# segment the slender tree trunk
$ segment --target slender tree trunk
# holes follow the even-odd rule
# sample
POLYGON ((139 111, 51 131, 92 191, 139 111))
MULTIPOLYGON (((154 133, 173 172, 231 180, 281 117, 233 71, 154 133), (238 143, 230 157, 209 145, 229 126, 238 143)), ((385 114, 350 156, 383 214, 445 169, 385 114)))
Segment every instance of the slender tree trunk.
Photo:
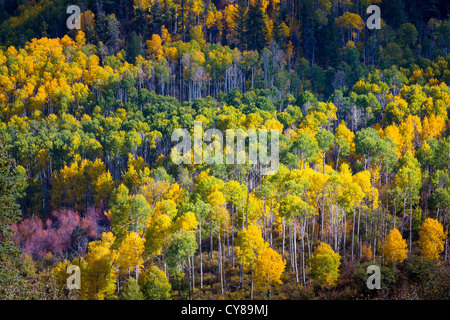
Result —
POLYGON ((354 206, 353 211, 353 222, 352 226, 353 224, 352 231, 352 244, 351 257, 352 262, 354 258, 354 235, 355 223, 355 219, 356 211, 354 206))
POLYGON ((212 225, 212 221, 210 221, 210 249, 211 259, 213 259, 213 240, 212 225))
POLYGON ((412 236, 412 222, 413 218, 412 205, 412 195, 410 198, 410 216, 409 233, 409 252, 411 252, 412 236))
POLYGON ((344 235, 343 239, 344 237, 343 244, 343 256, 345 260, 346 248, 346 227, 347 223, 346 216, 346 210, 343 210, 344 218, 343 220, 344 224, 344 235))
POLYGON ((192 256, 191 260, 192 258, 192 289, 194 293, 195 290, 195 269, 194 260, 194 256, 192 256))
POLYGON ((406 207, 406 193, 404 196, 404 204, 403 217, 402 219, 401 232, 403 236, 404 221, 405 219, 406 207))
POLYGON ((223 283, 223 273, 222 256, 222 247, 221 243, 220 232, 218 234, 218 255, 219 271, 220 275, 221 291, 222 296, 224 292, 223 283))
POLYGON ((252 270, 251 277, 251 300, 253 300, 254 289, 253 282, 253 272, 252 270))
POLYGON ((233 229, 232 236, 232 251, 231 255, 232 265, 233 269, 235 266, 235 242, 234 231, 233 229))
POLYGON ((273 247, 273 196, 271 195, 270 212, 270 246, 273 247))
POLYGON ((200 287, 203 288, 203 272, 202 263, 203 265, 202 258, 202 239, 201 237, 202 233, 202 229, 201 227, 202 225, 200 221, 199 226, 199 246, 200 264, 200 287))
POLYGON ((304 247, 305 229, 306 222, 303 222, 302 225, 302 269, 303 281, 303 285, 306 285, 306 280, 305 263, 304 247))
POLYGON ((361 208, 361 204, 359 204, 358 213, 358 223, 357 234, 358 250, 359 256, 361 251, 360 242, 360 224, 361 208))
POLYGON ((296 220, 294 217, 293 222, 293 234, 294 254, 294 258, 296 277, 296 281, 298 284, 299 280, 298 268, 297 257, 297 247, 296 234, 297 226, 296 228, 297 222, 296 224, 296 220))

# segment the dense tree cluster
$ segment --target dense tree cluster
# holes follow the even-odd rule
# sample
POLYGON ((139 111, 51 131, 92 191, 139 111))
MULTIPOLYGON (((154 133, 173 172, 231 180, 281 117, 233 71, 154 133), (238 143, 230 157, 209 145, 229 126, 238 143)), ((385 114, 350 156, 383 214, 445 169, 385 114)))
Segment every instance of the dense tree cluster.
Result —
POLYGON ((82 9, 82 30, 66 32, 65 25, 67 0, 2 3, 0 14, 0 96, 0 260, 5 267, 0 271, 0 298, 72 298, 81 299, 266 298, 270 299, 335 298, 448 298, 450 186, 450 121, 449 24, 446 3, 412 1, 411 7, 395 13, 392 7, 404 5, 403 1, 382 1, 383 22, 380 31, 365 28, 367 2, 258 0, 229 2, 135 0, 116 4, 112 1, 77 1, 82 9), (172 133, 179 128, 194 132, 194 121, 201 121, 203 133, 206 129, 278 130, 280 168, 268 176, 259 164, 174 164, 172 133), (384 284, 381 291, 369 291, 365 286, 367 265, 380 265, 384 284), (76 265, 81 269, 81 289, 67 290, 67 266, 76 265))

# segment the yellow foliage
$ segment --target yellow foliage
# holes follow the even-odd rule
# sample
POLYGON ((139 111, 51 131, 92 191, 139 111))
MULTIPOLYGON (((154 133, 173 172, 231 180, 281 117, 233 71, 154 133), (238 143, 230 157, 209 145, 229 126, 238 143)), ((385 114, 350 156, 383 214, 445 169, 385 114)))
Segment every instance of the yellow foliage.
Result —
POLYGON ((350 152, 354 152, 355 145, 354 140, 355 135, 352 131, 347 128, 345 121, 341 121, 341 122, 336 130, 335 135, 337 141, 341 140, 346 142, 350 147, 350 152))
POLYGON ((444 130, 445 130, 446 125, 445 123, 445 119, 438 115, 437 116, 433 114, 429 117, 425 116, 422 122, 422 128, 423 128, 421 136, 421 140, 424 142, 429 139, 434 138, 439 138, 444 130))
POLYGON ((81 25, 82 29, 85 30, 88 28, 93 27, 94 27, 95 21, 95 14, 90 10, 88 10, 86 11, 80 15, 81 25))
POLYGON ((357 14, 351 13, 346 11, 343 15, 335 19, 338 26, 346 29, 353 30, 361 31, 365 28, 365 24, 361 17, 357 14))
POLYGON ((79 46, 84 46, 86 42, 85 33, 83 31, 79 30, 77 33, 75 41, 78 47, 79 46))
POLYGON ((161 255, 161 250, 166 239, 168 239, 172 233, 173 229, 173 220, 168 216, 163 214, 153 219, 149 219, 148 224, 145 235, 145 251, 149 254, 161 255))
POLYGON ((396 146, 396 151, 399 158, 402 154, 403 147, 404 141, 402 135, 401 135, 399 127, 394 124, 392 124, 385 128, 383 133, 382 138, 391 138, 395 144, 396 146))
POLYGON ((198 225, 198 222, 196 218, 195 213, 191 212, 187 212, 178 218, 175 223, 176 229, 180 229, 186 231, 191 231, 196 229, 198 225))
POLYGON ((143 266, 144 261, 142 257, 144 250, 144 241, 138 234, 134 232, 130 232, 121 243, 118 252, 118 257, 117 264, 123 274, 130 273, 133 268, 139 273, 139 271, 143 266))
POLYGON ((403 151, 405 153, 409 151, 413 156, 415 153, 414 142, 418 142, 422 133, 422 122, 418 116, 409 115, 400 125, 400 132, 404 140, 403 151))
POLYGON ((164 50, 162 45, 162 41, 161 37, 157 34, 153 34, 151 40, 147 40, 146 42, 147 46, 147 54, 148 54, 152 57, 158 59, 162 58, 164 55, 164 50))
POLYGON ((112 249, 115 238, 111 232, 107 232, 102 234, 102 240, 91 242, 88 247, 89 252, 85 257, 88 267, 86 277, 86 283, 88 296, 94 299, 102 300, 105 298, 113 296, 115 291, 116 286, 115 285, 117 276, 113 268, 113 264, 117 257, 117 251, 112 249))
POLYGON ((243 230, 238 233, 237 245, 236 249, 237 261, 242 265, 254 270, 256 261, 261 253, 264 252, 268 245, 264 240, 260 229, 254 225, 249 225, 248 228, 243 230))
POLYGON ((255 278, 255 286, 263 291, 270 291, 273 285, 274 286, 282 284, 281 277, 286 265, 286 261, 282 258, 280 254, 271 248, 266 248, 259 256, 256 261, 255 278))
POLYGON ((381 250, 387 263, 400 263, 404 261, 407 257, 407 244, 405 239, 403 239, 398 229, 395 228, 394 227, 386 238, 384 243, 381 244, 381 250))
POLYGON ((180 202, 183 198, 185 193, 185 191, 182 187, 181 189, 178 183, 175 183, 171 185, 169 190, 167 192, 164 197, 168 200, 172 200, 176 203, 180 202))
POLYGON ((143 10, 149 10, 151 6, 152 2, 151 0, 134 0, 134 6, 139 8, 143 10))
POLYGON ((161 28, 161 37, 163 42, 166 43, 170 43, 171 41, 171 36, 166 27, 163 25, 161 28))
POLYGON ((446 238, 446 234, 444 233, 443 226, 436 220, 431 218, 427 218, 422 225, 419 234, 419 245, 421 249, 421 253, 425 258, 430 259, 438 260, 440 255, 444 250, 444 243, 446 238))
POLYGON ((339 277, 340 255, 333 250, 330 245, 323 242, 321 242, 315 249, 311 257, 311 271, 310 275, 315 285, 319 285, 323 288, 330 288, 334 287, 339 277))
POLYGON ((216 17, 213 11, 209 10, 206 17, 206 25, 207 29, 209 29, 213 27, 216 22, 216 17))

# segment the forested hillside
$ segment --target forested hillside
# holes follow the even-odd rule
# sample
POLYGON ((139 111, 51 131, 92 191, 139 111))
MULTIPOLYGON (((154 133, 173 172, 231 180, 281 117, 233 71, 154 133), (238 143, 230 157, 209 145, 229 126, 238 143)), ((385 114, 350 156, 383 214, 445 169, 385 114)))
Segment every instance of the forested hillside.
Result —
MULTIPOLYGON (((450 37, 449 2, 442 0, 413 1, 379 0, 221 0, 77 0, 0 0, 0 299, 128 299, 450 299, 449 226, 450 203, 450 37), (202 122, 202 130, 276 130, 279 134, 279 168, 266 175, 259 164, 174 164, 173 131, 183 128, 192 133, 196 121, 202 122), (368 29, 366 8, 373 3, 381 9, 381 29, 368 29), (366 284, 368 266, 381 267, 381 289, 371 291, 366 284), (68 5, 81 7, 81 30, 67 29, 68 5), (69 290, 67 269, 73 264, 81 269, 81 288, 69 290)), ((203 141, 204 150, 214 144, 203 141)))

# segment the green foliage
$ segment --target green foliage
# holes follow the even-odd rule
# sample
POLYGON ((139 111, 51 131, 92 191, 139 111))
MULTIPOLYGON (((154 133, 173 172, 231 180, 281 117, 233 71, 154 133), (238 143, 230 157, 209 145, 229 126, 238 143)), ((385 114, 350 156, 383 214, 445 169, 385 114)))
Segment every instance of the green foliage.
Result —
POLYGON ((311 271, 310 275, 314 282, 314 284, 324 288, 332 288, 336 283, 339 277, 340 255, 334 252, 332 248, 328 244, 321 242, 315 249, 312 255, 310 263, 311 263, 311 271))
POLYGON ((397 276, 394 268, 390 268, 379 264, 375 264, 372 262, 367 262, 357 266, 353 276, 357 284, 359 292, 363 295, 373 297, 380 296, 384 294, 388 293, 395 283, 397 276), (370 275, 367 272, 368 267, 374 265, 380 268, 380 282, 381 290, 368 289, 367 284, 367 280, 370 275))
POLYGON ((256 295, 284 297, 356 297, 349 283, 356 279, 359 293, 375 298, 418 296, 440 298, 447 285, 448 255, 442 255, 450 204, 450 145, 448 123, 450 68, 448 7, 432 2, 383 0, 379 5, 383 13, 381 29, 366 31, 365 1, 238 1, 222 4, 200 1, 125 1, 119 6, 111 0, 82 2, 81 30, 66 30, 68 0, 38 0, 34 1, 5 1, 0 7, 0 192, 0 298, 46 298, 50 296, 83 299, 171 299, 171 288, 166 276, 178 283, 180 298, 252 298, 249 283, 254 283, 256 295), (174 164, 171 158, 173 130, 186 128, 192 135, 194 120, 203 122, 203 129, 280 130, 280 168, 274 176, 263 176, 260 165, 174 164), (363 289, 363 261, 405 261, 408 239, 410 264, 397 264, 400 282, 394 282, 394 271, 383 266, 385 289, 375 295, 363 289), (82 267, 82 290, 69 293, 64 284, 69 258, 82 267), (439 270, 416 259, 417 254, 443 263, 439 270), (61 212, 56 221, 52 211, 64 208, 74 212, 69 216, 61 212), (423 215, 438 222, 420 226, 423 215), (304 256, 320 241, 309 262, 304 256), (30 252, 39 252, 39 260, 31 261, 30 252), (121 283, 127 273, 139 279, 139 286, 132 277, 121 283), (17 260, 18 248, 28 253, 17 260), (408 287, 401 281, 417 277, 408 287), (153 265, 141 275, 138 268, 153 265), (355 277, 350 270, 354 262, 357 268, 355 277), (103 240, 92 241, 98 233, 103 240), (310 283, 323 291, 310 289, 310 283), (395 228, 400 224, 403 235, 395 228))
POLYGON ((171 286, 164 272, 155 266, 151 266, 140 278, 139 280, 142 291, 144 295, 147 300, 171 300, 171 286))
POLYGON ((430 285, 433 281, 435 279, 436 275, 440 269, 438 264, 434 261, 429 259, 424 259, 415 255, 409 263, 408 263, 406 268, 407 272, 408 278, 420 285, 426 287, 430 285))
POLYGON ((2 267, 0 270, 0 297, 8 298, 10 290, 14 291, 14 287, 18 285, 20 280, 20 275, 16 269, 17 259, 19 252, 12 240, 13 231, 10 227, 20 220, 20 213, 19 206, 15 200, 20 192, 20 185, 22 182, 18 179, 21 175, 15 175, 12 170, 12 162, 6 153, 0 142, 0 235, 1 239, 0 244, 0 260, 2 267))
POLYGON ((195 253, 198 247, 194 232, 190 231, 179 231, 173 235, 169 246, 164 254, 165 261, 166 261, 170 269, 180 274, 187 258, 192 257, 195 253))
POLYGON ((138 283, 135 278, 131 277, 130 276, 127 280, 125 289, 123 293, 123 299, 126 300, 144 300, 144 296, 139 287, 138 283))

